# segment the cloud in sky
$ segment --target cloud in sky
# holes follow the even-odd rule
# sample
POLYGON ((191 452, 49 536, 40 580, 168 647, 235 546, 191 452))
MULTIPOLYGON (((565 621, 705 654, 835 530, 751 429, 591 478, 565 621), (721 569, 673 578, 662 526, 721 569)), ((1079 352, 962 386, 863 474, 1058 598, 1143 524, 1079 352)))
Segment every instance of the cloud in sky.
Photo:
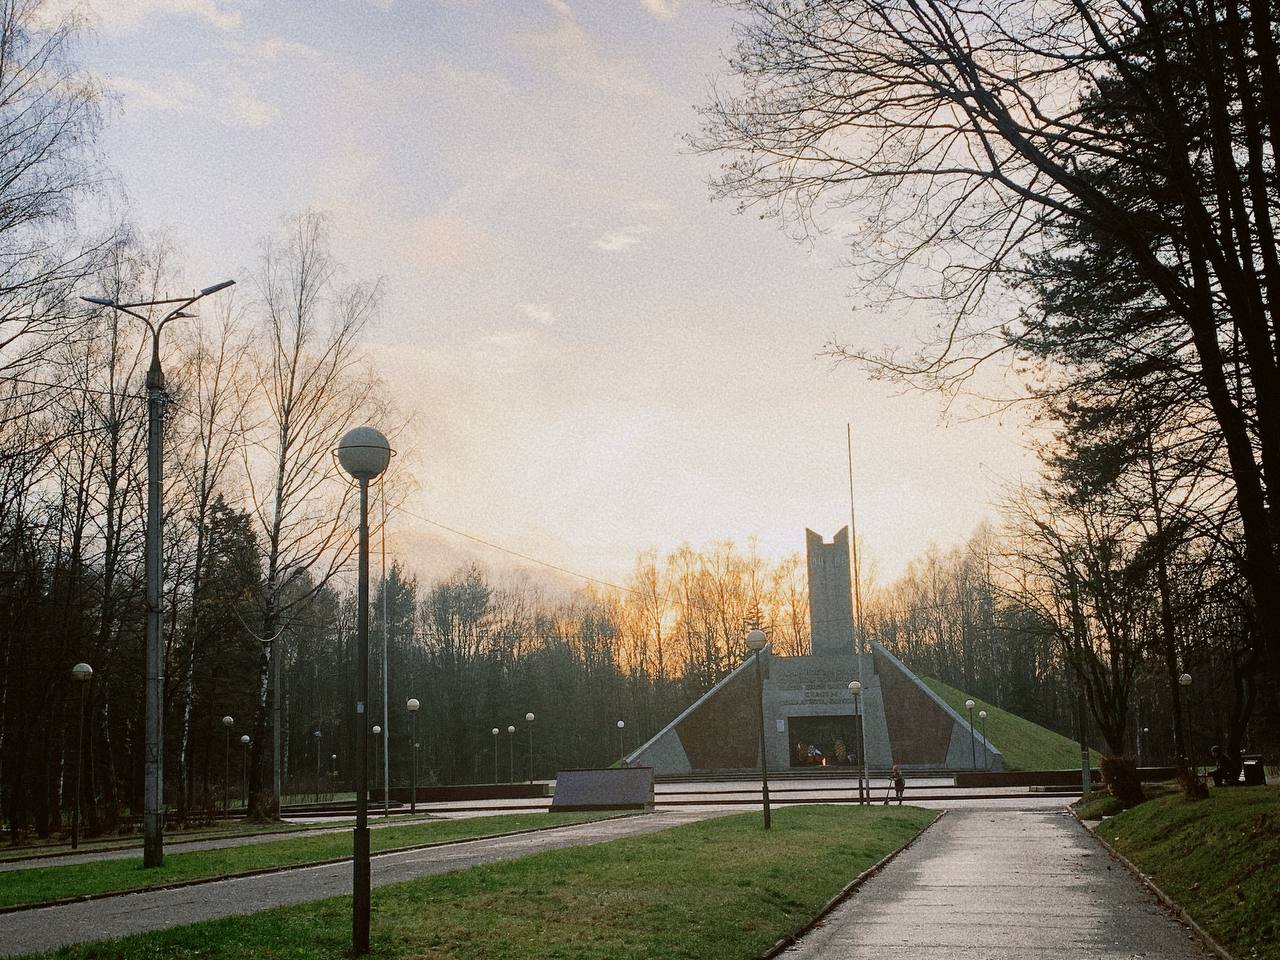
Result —
POLYGON ((551 326, 557 322, 557 317, 549 307, 543 304, 529 303, 521 303, 520 309, 524 316, 536 323, 546 326, 551 326))
POLYGON ((666 20, 672 19, 679 10, 679 0, 641 0, 642 7, 657 19, 666 20))
POLYGON ((386 296, 374 359, 413 412, 424 495, 411 509, 548 559, 611 578, 627 576, 637 549, 757 535, 766 555, 802 549, 805 525, 830 535, 847 520, 844 423, 854 422, 860 533, 889 576, 932 541, 954 542, 987 515, 988 472, 1014 479, 1024 458, 1017 436, 989 422, 943 424, 933 398, 900 397, 848 366, 834 370, 814 355, 834 331, 868 350, 923 334, 935 321, 925 312, 889 317, 852 309, 849 273, 830 268, 845 250, 829 236, 798 246, 771 225, 707 201, 706 179, 719 160, 688 155, 681 146, 728 40, 729 14, 721 7, 684 17, 676 0, 618 4, 465 0, 426 4, 315 0, 302 19, 292 6, 255 0, 126 0, 89 67, 122 97, 124 113, 107 126, 104 143, 146 226, 169 226, 200 274, 253 263, 257 239, 275 230, 279 218, 311 205, 332 214, 336 254, 349 278, 382 278, 386 296), (509 483, 511 463, 520 464, 520 483, 509 483))
POLYGON ((243 19, 239 4, 228 0, 90 0, 88 7, 91 15, 102 29, 108 32, 123 32, 135 30, 147 19, 156 15, 187 16, 199 19, 221 30, 235 30, 242 25, 243 19))

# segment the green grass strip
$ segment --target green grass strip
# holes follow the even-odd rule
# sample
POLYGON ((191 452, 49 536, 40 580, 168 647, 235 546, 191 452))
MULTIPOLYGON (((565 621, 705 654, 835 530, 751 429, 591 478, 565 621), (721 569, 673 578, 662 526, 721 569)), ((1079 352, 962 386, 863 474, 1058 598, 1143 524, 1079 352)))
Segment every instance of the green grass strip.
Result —
MULTIPOLYGON (((596 845, 569 848, 382 887, 373 892, 372 957, 467 960, 649 960, 660 957, 701 960, 750 960, 803 925, 850 880, 909 840, 935 818, 935 813, 911 807, 839 807, 824 805, 778 809, 770 832, 761 830, 759 813, 735 815, 596 845)), ((102 960, 259 960, 346 960, 350 949, 350 900, 344 897, 127 937, 119 941, 62 948, 57 957, 102 960)))
POLYGON ((1097 832, 1134 864, 1233 955, 1241 960, 1280 960, 1280 804, 1280 786, 1215 788, 1207 801, 1187 801, 1180 793, 1149 800, 1102 822, 1097 832))
MULTIPOLYGON (((218 849, 167 854, 161 868, 143 868, 140 857, 0 872, 0 906, 31 904, 68 898, 136 890, 284 866, 294 866, 351 855, 352 837, 350 829, 337 833, 231 846, 218 849)), ((512 831, 577 823, 609 815, 596 813, 532 813, 454 820, 436 820, 370 830, 371 851, 376 852, 407 846, 485 836, 512 831)))
MULTIPOLYGON (((78 849, 73 850, 67 840, 59 839, 0 849, 0 862, 59 854, 77 854, 136 847, 140 852, 142 848, 142 833, 127 832, 114 835, 109 834, 80 841, 78 849)), ((177 843, 193 840, 206 840, 276 833, 285 834, 316 829, 319 825, 312 823, 285 822, 253 823, 235 820, 223 821, 219 825, 185 829, 165 828, 165 843, 177 843)))
MULTIPOLYGON (((1081 764, 1079 743, 1073 740, 932 678, 922 678, 923 682, 967 721, 968 715, 964 705, 966 699, 974 699, 973 720, 975 733, 982 734, 982 723, 978 717, 979 711, 985 709, 989 714, 986 724, 987 738, 1003 755, 1004 769, 1013 771, 1070 769, 1079 769, 1081 764)), ((1091 763, 1095 765, 1100 761, 1100 755, 1091 749, 1091 763)))

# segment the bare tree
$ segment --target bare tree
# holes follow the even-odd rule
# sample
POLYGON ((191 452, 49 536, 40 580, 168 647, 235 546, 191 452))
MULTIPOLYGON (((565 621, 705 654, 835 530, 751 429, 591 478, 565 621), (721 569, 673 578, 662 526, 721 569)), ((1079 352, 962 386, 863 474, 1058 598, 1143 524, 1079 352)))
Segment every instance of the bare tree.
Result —
POLYGON ((109 244, 104 240, 85 240, 74 217, 83 200, 103 183, 92 147, 98 130, 100 94, 96 83, 77 68, 72 54, 79 23, 74 14, 57 15, 44 0, 0 0, 0 370, 13 375, 35 368, 59 342, 59 338, 78 323, 82 313, 71 287, 91 275, 109 244))
POLYGON ((1280 506, 1280 443, 1280 372, 1275 333, 1280 327, 1280 262, 1273 220, 1279 194, 1273 166, 1280 135, 1280 68, 1277 64, 1274 10, 1269 2, 1178 0, 1121 4, 1100 0, 1010 0, 974 7, 955 0, 839 0, 824 3, 742 0, 730 4, 743 14, 732 66, 741 86, 713 97, 698 146, 732 155, 716 182, 717 192, 809 226, 831 207, 854 226, 854 258, 870 281, 947 306, 948 314, 933 349, 909 360, 836 346, 835 355, 870 360, 889 374, 954 388, 991 354, 1026 347, 1024 336, 1043 336, 1059 318, 997 312, 988 295, 1036 268, 1030 257, 1092 249, 1097 262, 1132 280, 1126 305, 1100 338, 1065 321, 1055 332, 1054 360, 1070 367, 1091 347, 1169 343, 1177 356, 1154 369, 1191 370, 1221 439, 1244 535, 1243 568, 1262 627, 1257 642, 1280 677, 1280 553, 1271 518, 1280 506))
MULTIPOLYGON (((328 246, 326 220, 319 214, 307 213, 286 222, 282 237, 266 243, 259 279, 261 322, 259 363, 256 372, 263 423, 249 433, 244 457, 253 511, 266 561, 260 638, 279 637, 292 611, 328 584, 348 560, 353 549, 352 490, 331 456, 341 435, 358 418, 374 413, 377 384, 368 372, 360 337, 376 314, 379 300, 378 283, 341 283, 328 246), (301 577, 306 589, 291 590, 291 583, 301 577)), ((256 815, 270 812, 261 802, 261 776, 266 738, 267 714, 277 693, 269 683, 270 656, 284 657, 282 637, 262 653, 250 782, 256 815)))

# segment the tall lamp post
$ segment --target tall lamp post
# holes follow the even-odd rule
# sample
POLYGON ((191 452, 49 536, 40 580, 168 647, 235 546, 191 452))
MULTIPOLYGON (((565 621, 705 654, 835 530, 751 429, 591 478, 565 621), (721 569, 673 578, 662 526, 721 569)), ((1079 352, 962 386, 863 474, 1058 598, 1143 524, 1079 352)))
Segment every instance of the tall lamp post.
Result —
POLYGON ((616 724, 618 730, 619 742, 619 747, 620 765, 625 763, 624 733, 625 725, 625 720, 619 719, 616 724))
POLYGON ((981 721, 982 732, 984 739, 984 769, 989 768, 990 762, 990 756, 989 745, 986 734, 986 722, 988 715, 987 711, 984 709, 979 711, 979 718, 981 721))
POLYGON ((235 281, 230 280, 207 287, 188 297, 121 303, 109 298, 81 297, 84 301, 123 313, 142 321, 151 333, 151 358, 146 380, 148 403, 148 500, 146 532, 146 607, 144 799, 144 867, 160 867, 163 863, 163 768, 164 650, 162 640, 162 424, 166 397, 164 376, 160 361, 160 342, 163 329, 172 320, 191 317, 185 310, 204 297, 231 286, 235 281), (158 306, 165 315, 157 322, 152 320, 151 314, 158 306))
POLYGON ((976 770, 976 743, 974 735, 973 720, 973 709, 975 705, 975 701, 971 699, 966 699, 965 704, 966 710, 968 714, 968 720, 971 744, 971 769, 976 770))
POLYGON ((516 731, 515 725, 509 725, 507 728, 509 747, 509 782, 514 783, 514 734, 516 731))
POLYGON ((415 698, 409 698, 406 703, 406 707, 410 715, 411 725, 411 814, 416 813, 416 776, 417 754, 416 727, 416 714, 420 707, 420 702, 415 698))
POLYGON ((234 724, 234 718, 227 714, 221 721, 225 730, 224 757, 224 818, 229 814, 229 765, 231 728, 234 724))
POLYGON ((393 454, 386 437, 373 427, 363 426, 348 431, 339 442, 336 455, 342 467, 359 485, 357 633, 356 726, 356 823, 353 835, 353 897, 352 934, 353 952, 357 955, 367 954, 369 950, 370 906, 370 856, 368 822, 368 730, 366 705, 369 682, 369 558, 368 491, 369 482, 384 472, 393 454))
POLYGON ((493 744, 494 780, 495 786, 499 781, 498 739, 501 730, 497 727, 492 728, 493 744))
POLYGON ((1194 712, 1191 691, 1193 680, 1189 673, 1185 672, 1178 677, 1178 684, 1186 694, 1187 702, 1187 734, 1188 750, 1191 755, 1188 759, 1191 763, 1192 773, 1198 776, 1198 768, 1194 760, 1196 754, 1194 712))
POLYGON ((767 642, 767 637, 763 630, 756 628, 747 633, 746 645, 754 654, 756 679, 758 714, 759 746, 760 765, 762 788, 763 828, 767 830, 771 828, 771 817, 767 773, 767 762, 763 699, 763 677, 760 655, 767 642))
POLYGON ((252 741, 249 735, 245 734, 240 737, 240 741, 243 745, 242 760, 242 803, 247 810, 248 801, 247 780, 248 758, 249 750, 252 741))
POLYGON ((861 681, 854 679, 847 686, 854 699, 854 710, 857 717, 860 734, 859 750, 860 758, 858 774, 858 790, 859 804, 869 803, 870 786, 867 774, 865 726, 862 713, 860 700, 862 689, 861 681))
POLYGON ((94 672, 89 664, 81 662, 76 664, 71 671, 72 676, 80 685, 80 700, 77 757, 75 800, 72 827, 71 845, 73 850, 78 847, 82 784, 83 762, 83 740, 85 704, 89 682, 94 672))
POLYGON ((529 742, 529 781, 531 785, 534 781, 533 766, 533 723, 535 719, 534 713, 528 712, 525 717, 528 724, 529 742))

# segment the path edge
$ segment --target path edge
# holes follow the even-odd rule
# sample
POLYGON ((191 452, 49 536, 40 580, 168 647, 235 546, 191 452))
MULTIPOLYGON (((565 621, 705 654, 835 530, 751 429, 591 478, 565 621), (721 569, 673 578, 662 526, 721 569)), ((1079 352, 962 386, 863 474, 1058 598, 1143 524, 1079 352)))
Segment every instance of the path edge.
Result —
POLYGON ((1176 901, 1162 890, 1153 879, 1111 845, 1097 830, 1089 827, 1069 805, 1068 810, 1085 833, 1093 837, 1101 846, 1148 890, 1152 893, 1162 906, 1174 914, 1177 919, 1193 931, 1207 949, 1221 960, 1235 960, 1235 958, 1176 901))
MULTIPOLYGON (((825 903, 815 915, 793 933, 784 936, 776 942, 765 953, 758 955, 757 960, 773 960, 784 951, 794 945, 821 922, 837 907, 852 896, 860 886, 877 874, 900 854, 908 849, 929 831, 944 816, 947 810, 938 811, 935 817, 915 834, 876 863, 859 874, 825 903)), ((1224 960, 1233 960, 1229 956, 1224 960)))
MULTIPOLYGON (((351 861, 352 855, 283 866, 264 867, 242 872, 188 880, 161 885, 83 895, 35 903, 0 906, 0 916, 41 909, 50 909, 82 903, 133 895, 173 890, 231 880, 235 880, 317 867, 330 866, 351 861)), ((633 813, 624 813, 575 823, 543 826, 492 834, 410 845, 378 851, 371 854, 371 859, 401 853, 487 840, 500 839, 540 832, 645 815, 633 813)))

